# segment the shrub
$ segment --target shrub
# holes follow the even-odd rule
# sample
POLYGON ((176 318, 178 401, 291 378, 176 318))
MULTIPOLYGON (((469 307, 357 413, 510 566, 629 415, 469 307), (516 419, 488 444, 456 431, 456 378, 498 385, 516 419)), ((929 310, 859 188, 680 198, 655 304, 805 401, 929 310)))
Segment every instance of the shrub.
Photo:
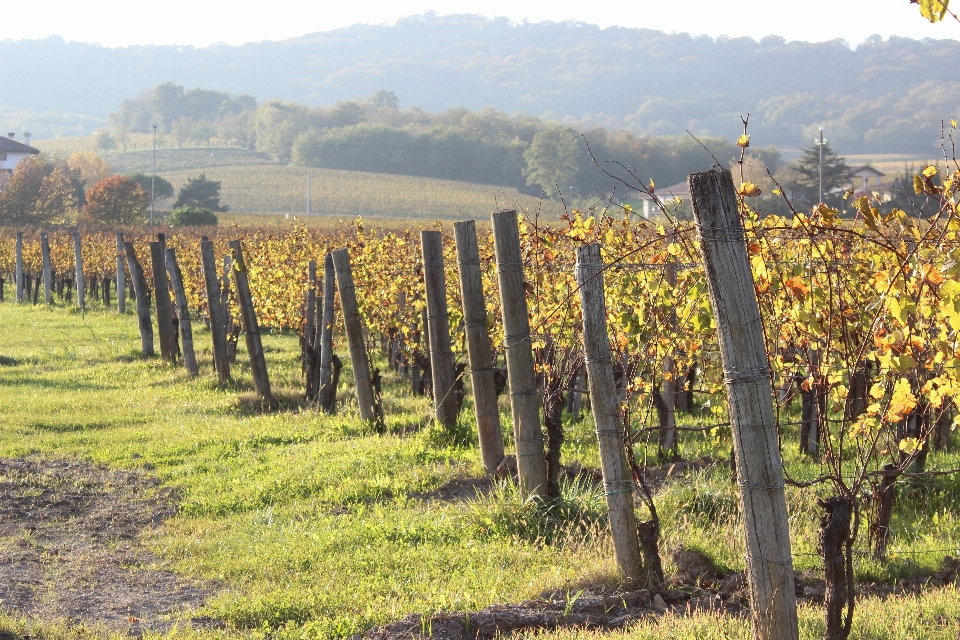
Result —
POLYGON ((218 222, 217 216, 208 209, 200 207, 191 207, 183 206, 174 210, 167 218, 168 224, 173 227, 186 226, 216 226, 218 222))

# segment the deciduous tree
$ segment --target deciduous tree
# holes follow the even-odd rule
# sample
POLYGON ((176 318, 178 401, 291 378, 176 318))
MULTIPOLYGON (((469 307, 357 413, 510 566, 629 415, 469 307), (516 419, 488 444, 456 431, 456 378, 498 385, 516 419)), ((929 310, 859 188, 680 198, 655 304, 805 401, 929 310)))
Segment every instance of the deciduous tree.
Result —
POLYGON ((84 191, 79 188, 69 169, 47 162, 42 156, 24 160, 19 163, 0 195, 0 224, 14 226, 37 226, 71 224, 76 220, 84 191))
POLYGON ((523 173, 528 185, 541 185, 547 194, 557 195, 557 188, 561 194, 566 194, 573 189, 577 174, 577 161, 580 151, 575 130, 553 124, 537 133, 530 146, 524 153, 526 164, 523 173))
POLYGON ((150 196, 137 182, 125 176, 116 175, 101 180, 93 185, 87 192, 87 204, 83 207, 84 218, 89 221, 110 225, 130 225, 139 223, 143 221, 143 213, 150 202, 150 196))
POLYGON ((78 173, 84 187, 89 187, 101 180, 108 177, 113 174, 113 169, 102 157, 92 152, 86 151, 79 151, 70 155, 67 159, 67 165, 69 169, 78 173))

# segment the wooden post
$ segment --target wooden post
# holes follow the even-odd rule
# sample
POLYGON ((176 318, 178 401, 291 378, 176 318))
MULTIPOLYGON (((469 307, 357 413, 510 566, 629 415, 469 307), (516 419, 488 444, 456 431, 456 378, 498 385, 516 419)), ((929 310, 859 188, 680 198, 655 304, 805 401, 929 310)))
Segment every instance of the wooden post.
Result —
POLYGON ((16 303, 23 303, 24 293, 23 251, 23 231, 16 231, 15 254, 15 283, 16 303))
POLYGON ((74 243, 76 280, 77 302, 83 316, 85 312, 85 295, 83 267, 81 248, 81 239, 80 232, 78 231, 73 233, 74 243))
POLYGON ((788 520, 784 492, 784 480, 777 428, 772 399, 771 379, 758 305, 731 173, 724 168, 689 175, 688 180, 713 312, 716 323, 732 428, 737 476, 743 516, 746 554, 746 572, 750 593, 754 634, 758 640, 793 640, 799 635, 788 520))
POLYGON ((443 256, 442 234, 438 231, 421 230, 420 234, 424 269, 423 269, 427 306, 428 331, 430 336, 430 355, 433 390, 435 418, 448 429, 456 425, 458 409, 453 390, 455 374, 453 353, 451 349, 443 256))
POLYGON ((272 401, 272 396, 261 338, 260 331, 250 291, 240 240, 234 240, 229 242, 234 266, 233 276, 241 313, 241 320, 251 365, 251 370, 256 391, 263 401, 272 401))
POLYGON ((123 236, 120 232, 116 234, 117 250, 116 262, 117 268, 116 282, 117 296, 117 307, 118 313, 125 314, 126 291, 126 287, 124 267, 124 245, 123 236))
MULTIPOLYGON (((336 276, 337 286, 339 290, 346 337, 351 356, 360 416, 363 421, 376 424, 377 414, 367 352, 365 347, 362 324, 360 319, 356 294, 348 250, 340 249, 331 253, 336 276)), ((375 425, 381 432, 385 430, 383 423, 375 425)))
POLYGON ((171 306, 166 270, 166 261, 162 242, 151 242, 150 246, 153 275, 154 292, 158 331, 160 340, 161 357, 164 361, 172 363, 176 361, 177 353, 176 338, 172 321, 171 306))
POLYGON ((320 374, 318 394, 318 404, 327 414, 332 414, 335 409, 335 403, 336 389, 333 383, 331 368, 332 364, 333 332, 334 321, 335 273, 333 259, 329 253, 325 256, 324 265, 323 308, 321 317, 319 346, 320 352, 320 374))
POLYGON ((194 349, 192 335, 192 326, 189 307, 185 293, 182 274, 176 258, 175 250, 169 247, 166 251, 166 266, 174 292, 178 313, 184 364, 191 377, 198 376, 199 372, 194 349))
POLYGON ((611 353, 607 327, 600 244, 591 244, 577 248, 576 278, 580 293, 583 322, 583 336, 585 357, 592 409, 595 421, 600 453, 602 474, 616 561, 621 571, 629 581, 638 582, 642 579, 642 559, 633 500, 634 483, 627 462, 623 441, 624 435, 620 417, 620 410, 613 373, 611 353))
POLYGON ((543 433, 541 428, 528 313, 524 284, 516 210, 493 212, 492 218, 501 302, 510 395, 517 455, 518 471, 521 491, 524 496, 548 497, 548 488, 543 433))
POLYGON ((486 303, 483 292, 475 220, 454 223, 464 320, 481 459, 486 471, 491 474, 495 472, 504 458, 504 446, 497 399, 492 349, 487 326, 486 303))
POLYGON ((211 332, 213 346, 214 364, 221 384, 230 380, 230 365, 227 351, 226 328, 226 310, 222 309, 221 299, 220 282, 217 275, 217 267, 213 243, 205 236, 202 236, 200 245, 211 332))
POLYGON ((150 309, 150 297, 142 268, 138 260, 133 244, 129 242, 124 242, 124 249, 135 293, 138 322, 141 335, 142 352, 145 357, 154 356, 154 345, 152 323, 150 309))
POLYGON ((52 278, 52 270, 50 254, 49 238, 47 232, 41 232, 41 248, 42 256, 43 276, 44 296, 45 304, 50 305, 53 303, 52 290, 53 285, 52 278))

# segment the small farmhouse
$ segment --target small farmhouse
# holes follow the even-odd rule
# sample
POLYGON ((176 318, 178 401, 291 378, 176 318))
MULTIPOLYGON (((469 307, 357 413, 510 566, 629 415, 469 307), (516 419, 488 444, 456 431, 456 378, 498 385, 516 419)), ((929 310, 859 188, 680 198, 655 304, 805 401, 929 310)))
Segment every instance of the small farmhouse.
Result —
POLYGON ((851 167, 848 172, 854 189, 864 189, 881 184, 881 180, 886 174, 868 165, 851 167))
POLYGON ((850 168, 849 173, 852 188, 854 189, 854 197, 858 197, 865 196, 872 199, 876 198, 881 201, 886 202, 890 200, 892 196, 893 183, 880 181, 887 175, 867 165, 850 168))
POLYGON ((7 138, 0 137, 0 176, 12 174, 18 163, 27 158, 33 156, 38 155, 40 151, 26 144, 16 141, 14 133, 9 133, 7 138))

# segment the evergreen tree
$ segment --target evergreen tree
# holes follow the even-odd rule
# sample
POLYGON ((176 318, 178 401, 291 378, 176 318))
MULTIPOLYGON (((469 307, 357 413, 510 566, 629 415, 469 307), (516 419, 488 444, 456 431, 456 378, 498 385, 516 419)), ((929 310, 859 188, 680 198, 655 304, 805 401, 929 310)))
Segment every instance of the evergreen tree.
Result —
POLYGON ((178 198, 174 205, 174 210, 181 207, 200 208, 208 209, 213 212, 226 212, 229 207, 220 205, 220 199, 221 181, 206 180, 205 173, 196 178, 188 178, 186 185, 180 188, 178 198))
MULTIPOLYGON (((154 176, 153 185, 155 200, 161 200, 173 197, 174 191, 172 184, 161 176, 154 176)), ((151 176, 140 172, 135 172, 127 175, 127 177, 136 182, 149 194, 151 191, 151 176)))
MULTIPOLYGON (((803 154, 799 160, 791 165, 789 178, 784 185, 788 190, 788 195, 797 211, 811 208, 819 203, 820 181, 820 151, 817 146, 802 149, 803 154)), ((844 158, 836 154, 826 142, 823 147, 823 190, 826 203, 834 207, 841 207, 843 202, 843 190, 850 185, 849 168, 844 158)))

